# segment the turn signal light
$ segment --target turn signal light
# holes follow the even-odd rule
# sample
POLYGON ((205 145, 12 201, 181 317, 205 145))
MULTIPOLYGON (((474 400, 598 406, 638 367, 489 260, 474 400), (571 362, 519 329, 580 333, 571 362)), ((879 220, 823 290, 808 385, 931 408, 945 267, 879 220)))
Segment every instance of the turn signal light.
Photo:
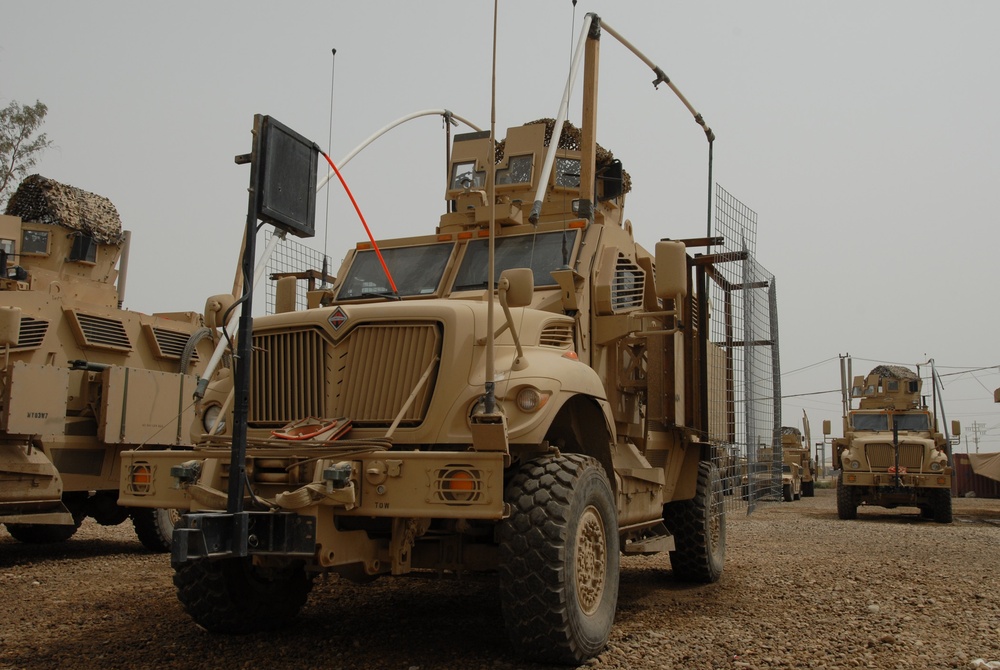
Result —
POLYGON ((148 462, 130 465, 129 484, 130 493, 137 495, 147 494, 151 492, 153 480, 152 471, 152 467, 148 462))
POLYGON ((473 474, 465 470, 456 470, 446 472, 441 484, 442 494, 446 500, 458 502, 465 502, 470 500, 475 494, 477 486, 477 481, 473 474))

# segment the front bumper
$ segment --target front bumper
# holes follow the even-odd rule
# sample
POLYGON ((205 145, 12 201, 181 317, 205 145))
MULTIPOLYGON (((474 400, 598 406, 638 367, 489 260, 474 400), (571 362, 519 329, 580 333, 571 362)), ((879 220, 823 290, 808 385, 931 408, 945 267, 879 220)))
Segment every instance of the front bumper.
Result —
POLYGON ((951 488, 952 482, 952 473, 950 467, 943 472, 939 473, 900 473, 897 480, 897 473, 881 472, 868 472, 844 471, 842 480, 844 485, 883 488, 951 488))

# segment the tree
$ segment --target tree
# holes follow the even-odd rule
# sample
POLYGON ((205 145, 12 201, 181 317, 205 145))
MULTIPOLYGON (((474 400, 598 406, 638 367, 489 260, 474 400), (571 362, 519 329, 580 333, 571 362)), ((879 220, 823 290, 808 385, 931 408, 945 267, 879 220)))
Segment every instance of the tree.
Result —
POLYGON ((0 110, 0 203, 5 202, 11 192, 37 163, 40 152, 52 145, 45 133, 36 134, 47 112, 47 106, 39 100, 32 106, 12 101, 8 106, 0 110))

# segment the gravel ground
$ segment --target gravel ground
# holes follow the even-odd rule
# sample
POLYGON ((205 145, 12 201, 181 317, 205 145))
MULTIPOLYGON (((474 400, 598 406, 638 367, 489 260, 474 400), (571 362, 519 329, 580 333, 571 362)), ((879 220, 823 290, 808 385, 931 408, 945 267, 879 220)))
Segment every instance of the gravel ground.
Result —
MULTIPOLYGON (((1000 662, 1000 500, 955 499, 955 523, 946 526, 920 519, 913 509, 861 508, 858 521, 837 520, 833 490, 817 490, 817 497, 766 506, 752 514, 730 513, 726 569, 719 583, 698 588, 673 582, 667 555, 623 559, 619 608, 608 648, 585 668, 975 668, 977 659, 1000 662)), ((548 667, 519 661, 506 641, 495 585, 490 575, 454 579, 432 577, 384 578, 363 587, 334 579, 318 581, 296 628, 279 633, 228 637, 205 633, 190 621, 175 598, 168 556, 147 553, 135 539, 129 524, 103 529, 88 520, 73 539, 59 545, 22 546, 0 529, 0 670, 20 668, 337 668, 529 670, 548 667)))

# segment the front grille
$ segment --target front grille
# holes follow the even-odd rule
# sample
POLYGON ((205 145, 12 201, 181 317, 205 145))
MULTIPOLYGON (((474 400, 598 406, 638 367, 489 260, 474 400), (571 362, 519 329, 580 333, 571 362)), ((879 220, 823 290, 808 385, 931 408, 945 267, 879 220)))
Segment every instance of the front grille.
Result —
POLYGON ((280 426, 305 417, 322 417, 326 415, 324 408, 325 371, 324 339, 318 330, 299 330, 285 333, 254 335, 252 356, 251 383, 248 424, 257 427, 280 426))
MULTIPOLYGON (((896 465, 893 447, 891 443, 876 443, 866 445, 865 450, 870 470, 885 470, 896 465)), ((913 471, 919 471, 922 465, 924 449, 921 444, 900 444, 899 465, 913 471)))
MULTIPOLYGON (((354 419, 354 423, 391 423, 425 371, 440 354, 440 335, 437 327, 432 324, 415 324, 411 325, 370 325, 356 328, 346 341, 347 350, 339 415, 354 419)), ((423 420, 435 381, 433 373, 422 387, 402 419, 403 425, 413 425, 423 420)))
POLYGON ((347 417, 356 425, 390 425, 426 370, 433 370, 402 418, 401 425, 417 425, 423 420, 434 388, 436 365, 431 362, 440 357, 442 337, 436 324, 383 324, 358 326, 343 340, 335 345, 327 340, 319 330, 305 330, 272 334, 255 334, 254 338, 249 423, 252 427, 277 427, 307 417, 347 417))

